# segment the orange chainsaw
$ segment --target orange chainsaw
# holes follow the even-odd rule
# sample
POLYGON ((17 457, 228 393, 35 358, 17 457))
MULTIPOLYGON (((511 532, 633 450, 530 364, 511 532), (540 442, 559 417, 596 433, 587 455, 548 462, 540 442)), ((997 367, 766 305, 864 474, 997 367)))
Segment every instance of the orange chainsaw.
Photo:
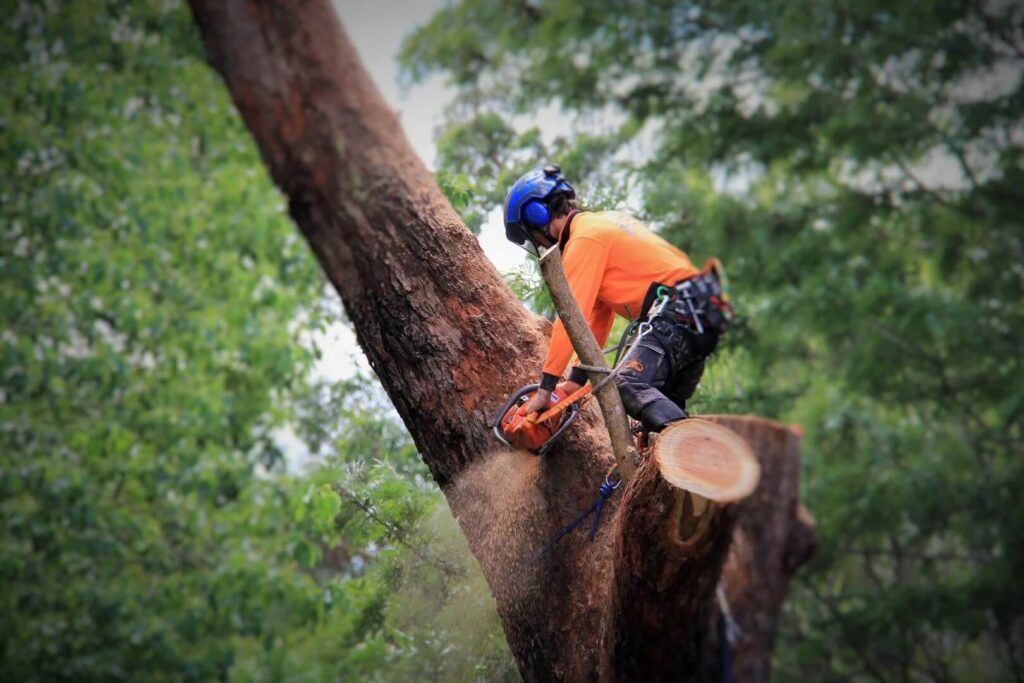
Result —
POLYGON ((493 426, 493 432, 496 438, 504 444, 513 448, 524 449, 539 455, 544 455, 556 440, 575 420, 579 416, 580 400, 591 392, 591 384, 586 385, 569 396, 558 388, 554 389, 551 396, 552 406, 540 416, 521 414, 521 410, 539 388, 539 384, 530 384, 516 391, 500 410, 493 426))

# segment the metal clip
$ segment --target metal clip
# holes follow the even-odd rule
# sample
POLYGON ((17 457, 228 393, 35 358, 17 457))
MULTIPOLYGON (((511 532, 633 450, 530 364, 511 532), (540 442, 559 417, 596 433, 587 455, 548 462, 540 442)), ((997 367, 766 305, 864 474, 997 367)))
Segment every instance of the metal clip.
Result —
POLYGON ((652 320, 661 315, 670 300, 670 297, 667 292, 657 299, 651 307, 648 315, 647 320, 652 320))
POLYGON ((699 313, 695 309, 692 302, 692 297, 686 296, 685 300, 691 316, 696 326, 697 331, 700 335, 704 333, 704 328, 700 320, 699 313))

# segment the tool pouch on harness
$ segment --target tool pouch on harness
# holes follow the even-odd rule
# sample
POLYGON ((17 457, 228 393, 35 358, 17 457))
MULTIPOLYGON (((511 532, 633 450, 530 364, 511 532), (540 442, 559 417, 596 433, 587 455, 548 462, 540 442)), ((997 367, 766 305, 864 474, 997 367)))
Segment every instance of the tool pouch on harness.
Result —
POLYGON ((681 323, 699 333, 708 328, 722 333, 727 327, 732 318, 732 307, 724 284, 725 278, 721 265, 716 259, 711 259, 701 273, 674 285, 667 285, 660 283, 652 283, 645 298, 641 318, 646 317, 656 302, 664 296, 669 296, 668 300, 656 316, 681 323))

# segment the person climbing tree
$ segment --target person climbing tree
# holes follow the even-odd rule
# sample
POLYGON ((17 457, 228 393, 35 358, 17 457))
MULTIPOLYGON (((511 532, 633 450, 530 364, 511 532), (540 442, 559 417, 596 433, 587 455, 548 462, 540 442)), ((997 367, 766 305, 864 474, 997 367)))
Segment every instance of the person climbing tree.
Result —
POLYGON ((397 120, 371 82, 328 0, 271 4, 237 0, 192 0, 191 6, 212 66, 221 74, 272 175, 288 198, 288 209, 342 300, 364 351, 456 518, 494 596, 508 643, 524 681, 692 681, 718 679, 720 619, 715 590, 731 547, 741 553, 742 581, 727 597, 744 636, 734 649, 738 670, 767 670, 776 619, 792 570, 805 559, 807 523, 798 517, 799 441, 787 426, 753 418, 721 416, 717 420, 744 439, 766 466, 759 487, 742 506, 703 504, 667 481, 654 457, 644 459, 608 509, 593 542, 564 543, 558 554, 524 573, 522 563, 565 524, 565 513, 590 496, 610 465, 606 435, 595 421, 583 421, 550 458, 495 457, 491 418, 497 401, 534 373, 548 342, 539 322, 513 295, 404 137, 397 120), (489 476, 495 465, 527 478, 489 476), (731 545, 734 532, 750 540, 731 545))
MULTIPOLYGON (((658 236, 639 220, 620 211, 592 212, 578 210, 574 188, 568 183, 557 164, 527 172, 513 184, 503 205, 507 239, 542 259, 542 249, 561 248, 567 281, 599 344, 605 344, 616 314, 651 325, 637 344, 635 352, 616 377, 625 410, 649 432, 659 432, 669 424, 686 418, 685 401, 692 396, 702 375, 706 359, 713 353, 731 317, 731 307, 722 285, 721 265, 711 258, 702 270, 695 267, 687 254, 658 236)), ((570 395, 588 381, 581 367, 574 367, 565 382, 558 383, 574 351, 561 320, 554 325, 538 391, 520 410, 525 416, 544 411, 550 404, 552 390, 556 387, 570 395)))

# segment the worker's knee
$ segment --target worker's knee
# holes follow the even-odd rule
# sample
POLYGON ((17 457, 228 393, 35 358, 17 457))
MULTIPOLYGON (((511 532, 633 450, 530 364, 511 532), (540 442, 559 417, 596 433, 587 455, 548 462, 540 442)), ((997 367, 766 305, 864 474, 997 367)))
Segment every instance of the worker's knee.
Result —
POLYGON ((631 416, 637 419, 639 415, 647 405, 662 400, 666 400, 665 395, 657 388, 653 387, 646 383, 637 381, 632 381, 627 377, 619 377, 618 386, 625 410, 631 416))
POLYGON ((688 417, 687 413, 676 404, 664 397, 659 400, 651 403, 644 407, 638 418, 645 430, 649 432, 659 432, 668 424, 688 417))
POLYGON ((646 431, 660 431, 665 424, 683 418, 687 416, 684 410, 670 399, 658 388, 636 381, 629 381, 629 378, 620 378, 619 383, 620 395, 627 414, 634 419, 640 421, 646 431))

